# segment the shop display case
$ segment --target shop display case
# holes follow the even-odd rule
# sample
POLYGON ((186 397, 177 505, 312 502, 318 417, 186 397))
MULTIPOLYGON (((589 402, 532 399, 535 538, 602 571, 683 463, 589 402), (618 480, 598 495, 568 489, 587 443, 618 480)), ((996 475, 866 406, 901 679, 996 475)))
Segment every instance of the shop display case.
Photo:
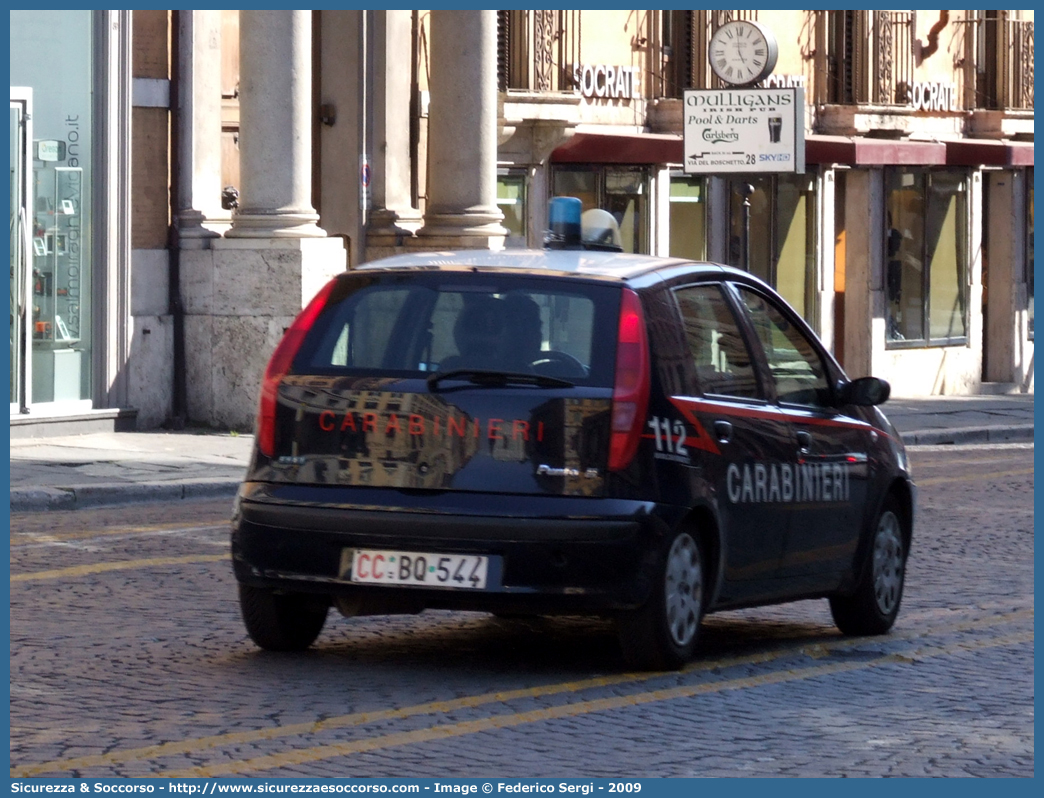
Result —
POLYGON ((82 168, 49 166, 35 170, 35 207, 33 217, 33 268, 32 275, 33 319, 32 332, 34 341, 57 348, 69 348, 80 341, 82 250, 81 228, 82 218, 82 168))
POLYGON ((80 398, 80 378, 82 303, 83 240, 82 235, 83 203, 83 171, 81 167, 67 167, 38 161, 34 171, 31 271, 33 373, 34 397, 39 401, 80 398))

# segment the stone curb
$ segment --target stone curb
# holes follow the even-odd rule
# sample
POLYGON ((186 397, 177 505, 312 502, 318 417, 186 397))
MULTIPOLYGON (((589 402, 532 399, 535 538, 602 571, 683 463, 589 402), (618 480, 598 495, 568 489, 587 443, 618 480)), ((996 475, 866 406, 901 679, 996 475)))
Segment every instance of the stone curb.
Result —
MULTIPOLYGON (((133 483, 115 483, 58 487, 33 487, 12 489, 10 493, 10 512, 30 512, 56 510, 70 510, 138 503, 210 498, 233 498, 242 481, 223 478, 212 478, 176 482, 160 481, 133 483)), ((911 431, 900 433, 907 446, 974 444, 1014 442, 1033 442, 1034 426, 1030 425, 1007 425, 911 431)))
POLYGON ((946 445, 1021 442, 1032 442, 1034 438, 1034 426, 1030 425, 1000 425, 976 427, 924 430, 901 432, 902 441, 907 445, 946 445))
POLYGON ((10 493, 10 512, 30 512, 56 510, 74 510, 97 507, 138 503, 210 498, 226 498, 231 501, 242 481, 222 478, 211 478, 174 482, 114 483, 60 487, 37 487, 12 489, 10 493))

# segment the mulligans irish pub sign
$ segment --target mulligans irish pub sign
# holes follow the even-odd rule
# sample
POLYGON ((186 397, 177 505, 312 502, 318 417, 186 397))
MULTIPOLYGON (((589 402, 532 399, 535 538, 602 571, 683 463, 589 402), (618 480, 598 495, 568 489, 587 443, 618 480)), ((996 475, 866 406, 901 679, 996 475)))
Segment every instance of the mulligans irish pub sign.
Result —
POLYGON ((804 89, 800 87, 772 88, 727 88, 708 90, 688 90, 684 92, 684 170, 690 173, 777 172, 804 173, 804 89))

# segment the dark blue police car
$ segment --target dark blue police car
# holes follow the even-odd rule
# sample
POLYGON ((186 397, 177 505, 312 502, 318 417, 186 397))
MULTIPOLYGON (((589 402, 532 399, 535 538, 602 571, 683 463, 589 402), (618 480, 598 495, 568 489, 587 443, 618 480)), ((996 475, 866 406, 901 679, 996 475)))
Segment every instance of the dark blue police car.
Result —
POLYGON ((870 377, 850 381, 801 318, 768 286, 745 272, 718 265, 576 248, 559 239, 547 251, 463 251, 399 256, 365 265, 332 279, 294 321, 273 355, 263 379, 254 454, 234 507, 232 551, 243 617, 251 638, 265 650, 301 650, 314 643, 332 606, 348 617, 447 608, 510 614, 593 614, 614 616, 628 665, 646 668, 677 667, 692 655, 704 613, 822 596, 842 633, 857 635, 885 633, 898 616, 913 523, 914 489, 902 440, 877 407, 890 393, 886 382, 870 377))

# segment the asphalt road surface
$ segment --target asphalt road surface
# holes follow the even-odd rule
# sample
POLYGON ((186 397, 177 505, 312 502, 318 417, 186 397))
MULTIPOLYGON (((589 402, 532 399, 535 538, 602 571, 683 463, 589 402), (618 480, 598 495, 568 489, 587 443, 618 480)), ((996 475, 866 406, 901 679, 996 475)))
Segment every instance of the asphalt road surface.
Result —
POLYGON ((427 612, 416 616, 343 619, 333 610, 314 650, 295 656, 257 651, 243 631, 228 557, 227 502, 186 502, 73 512, 14 515, 11 530, 11 776, 326 777, 989 776, 1033 776, 1033 447, 1016 446, 926 447, 912 450, 920 502, 902 612, 892 634, 874 638, 843 638, 832 625, 826 600, 709 616, 698 657, 678 674, 627 673, 609 622, 585 619, 502 620, 480 613, 427 612))

